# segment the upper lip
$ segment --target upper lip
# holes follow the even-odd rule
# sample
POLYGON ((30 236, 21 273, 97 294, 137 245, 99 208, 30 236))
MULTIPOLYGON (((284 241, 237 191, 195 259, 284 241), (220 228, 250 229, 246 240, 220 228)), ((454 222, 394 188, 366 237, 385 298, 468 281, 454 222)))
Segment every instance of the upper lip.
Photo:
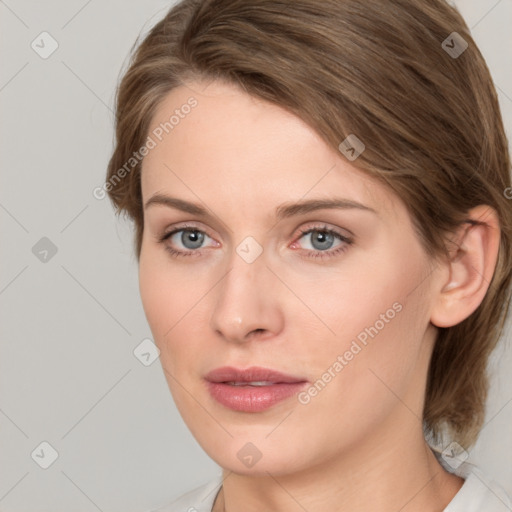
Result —
POLYGON ((208 381, 216 383, 231 382, 260 382, 262 381, 276 383, 294 383, 305 382, 306 379, 290 375, 268 368, 254 366, 244 369, 232 367, 221 367, 213 370, 206 374, 205 379, 208 381))

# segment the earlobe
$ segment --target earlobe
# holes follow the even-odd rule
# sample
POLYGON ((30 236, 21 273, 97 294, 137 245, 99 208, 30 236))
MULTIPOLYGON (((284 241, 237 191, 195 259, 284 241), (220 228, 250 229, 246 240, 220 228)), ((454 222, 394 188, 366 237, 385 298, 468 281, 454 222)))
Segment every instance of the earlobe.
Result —
POLYGON ((450 254, 449 260, 444 263, 449 277, 440 283, 431 314, 431 323, 439 327, 451 327, 461 322, 472 314, 476 310, 483 300, 493 276, 497 260, 500 238, 500 229, 498 216, 494 209, 486 205, 480 205, 469 211, 467 221, 459 228, 453 241, 454 247, 450 254))

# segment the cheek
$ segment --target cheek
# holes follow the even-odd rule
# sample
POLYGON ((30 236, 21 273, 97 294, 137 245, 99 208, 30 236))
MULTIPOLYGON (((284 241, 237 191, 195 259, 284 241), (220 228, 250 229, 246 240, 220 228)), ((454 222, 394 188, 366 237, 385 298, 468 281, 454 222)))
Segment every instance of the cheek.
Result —
MULTIPOLYGON (((399 345, 401 339, 409 334, 414 337, 410 330, 415 324, 418 328, 426 318, 425 306, 428 302, 428 296, 425 292, 426 282, 422 283, 428 273, 425 257, 419 247, 406 244, 402 247, 398 241, 386 245, 382 244, 378 250, 360 251, 342 261, 338 269, 328 271, 322 269, 309 276, 304 276, 298 273, 286 275, 286 282, 303 302, 299 304, 297 300, 293 309, 288 309, 288 313, 294 312, 294 319, 291 326, 304 324, 311 318, 317 326, 317 338, 324 338, 322 346, 340 350, 347 348, 352 340, 358 339, 363 343, 375 338, 388 339, 387 343, 399 345)), ((321 358, 323 351, 318 351, 318 343, 307 343, 307 337, 297 336, 306 344, 304 348, 310 348, 315 358, 321 358)))
POLYGON ((414 380, 414 372, 419 360, 423 357, 423 339, 428 323, 428 267, 421 251, 417 249, 400 254, 381 254, 378 260, 361 262, 361 270, 354 268, 349 277, 343 280, 343 287, 338 286, 327 289, 321 298, 317 297, 318 310, 323 313, 322 319, 332 328, 334 334, 325 331, 325 342, 321 343, 322 351, 308 345, 308 363, 316 380, 310 396, 304 396, 304 402, 309 400, 313 410, 318 414, 328 410, 342 422, 348 417, 365 418, 381 416, 396 404, 396 395, 403 397, 414 380))
POLYGON ((183 311, 194 295, 195 286, 186 286, 184 282, 184 273, 179 271, 179 267, 170 265, 166 255, 161 247, 151 247, 148 242, 147 246, 143 243, 139 264, 139 290, 145 313, 153 333, 156 338, 161 341, 168 332, 184 313, 183 311))
POLYGON ((208 291, 208 281, 203 277, 186 272, 178 265, 171 265, 158 250, 142 250, 139 265, 139 290, 145 314, 156 344, 160 350, 160 357, 163 368, 173 375, 184 368, 190 369, 195 367, 194 359, 197 355, 199 349, 198 345, 201 341, 206 339, 204 333, 204 321, 198 322, 198 318, 204 319, 206 302, 204 298, 208 291))
POLYGON ((184 290, 180 287, 173 286, 173 273, 161 262, 156 250, 145 248, 143 244, 139 265, 139 289, 142 303, 147 320, 153 335, 154 341, 160 350, 160 358, 163 365, 168 361, 166 344, 164 342, 172 332, 179 321, 181 309, 185 301, 182 295, 184 290))
POLYGON ((172 319, 171 317, 173 309, 169 303, 172 297, 168 295, 165 283, 166 275, 162 274, 162 270, 159 266, 147 251, 143 249, 141 253, 139 265, 139 290, 145 314, 156 342, 162 338, 171 325, 172 319))

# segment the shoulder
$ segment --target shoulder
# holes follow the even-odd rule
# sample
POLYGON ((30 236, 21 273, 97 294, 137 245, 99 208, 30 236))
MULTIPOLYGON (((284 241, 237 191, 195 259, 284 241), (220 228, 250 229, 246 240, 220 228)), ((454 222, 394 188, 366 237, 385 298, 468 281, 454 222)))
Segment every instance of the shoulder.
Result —
POLYGON ((455 473, 465 479, 464 483, 461 488, 443 512, 508 512, 512 511, 512 501, 503 488, 496 482, 483 473, 477 466, 469 463, 465 463, 455 473))
POLYGON ((182 495, 171 503, 163 507, 147 512, 211 512, 216 496, 220 489, 222 482, 222 478, 218 477, 209 481, 209 482, 182 495))

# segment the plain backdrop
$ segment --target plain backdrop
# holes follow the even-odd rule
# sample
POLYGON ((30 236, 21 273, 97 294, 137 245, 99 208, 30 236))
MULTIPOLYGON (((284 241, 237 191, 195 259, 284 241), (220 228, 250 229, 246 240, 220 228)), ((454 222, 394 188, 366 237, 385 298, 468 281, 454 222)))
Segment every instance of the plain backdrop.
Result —
MULTIPOLYGON (((159 360, 146 367, 132 351, 145 339, 151 337, 139 297, 137 263, 132 251, 131 224, 116 217, 108 199, 96 200, 91 191, 102 184, 113 143, 113 103, 116 84, 137 35, 146 33, 171 7, 170 1, 72 0, 0 0, 0 48, 2 60, 0 81, 2 181, 0 191, 0 219, 2 232, 0 286, 1 329, 0 350, 0 512, 112 511, 139 512, 155 508, 218 474, 219 468, 205 455, 186 428, 174 406, 159 360)), ((469 458, 512 493, 512 361, 509 328, 491 363, 493 378, 486 425, 469 458)), ((457 2, 491 70, 497 89, 510 140, 512 133, 512 0, 461 0, 457 2)))

